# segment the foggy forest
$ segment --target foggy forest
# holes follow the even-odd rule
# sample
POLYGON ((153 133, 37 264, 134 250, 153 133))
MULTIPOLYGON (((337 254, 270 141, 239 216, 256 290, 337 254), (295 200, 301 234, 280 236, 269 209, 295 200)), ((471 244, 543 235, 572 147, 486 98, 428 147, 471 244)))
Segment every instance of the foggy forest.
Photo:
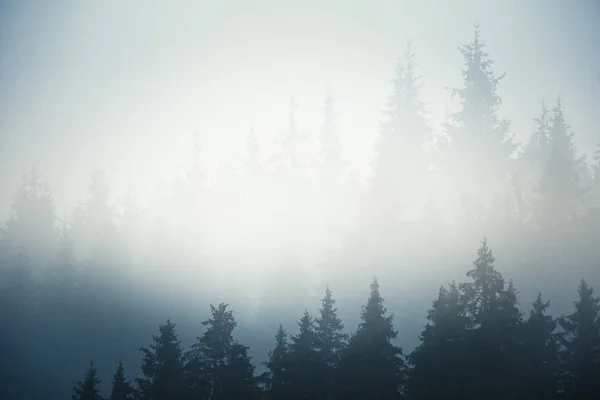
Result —
POLYGON ((600 20, 597 2, 463 2, 452 6, 423 1, 439 11, 399 1, 393 13, 377 0, 360 12, 319 5, 285 6, 245 5, 222 31, 278 22, 281 33, 271 32, 274 54, 299 54, 286 85, 274 72, 244 59, 269 46, 251 29, 236 35, 240 47, 190 28, 204 7, 165 5, 148 12, 130 5, 128 20, 85 4, 71 12, 46 4, 33 11, 15 2, 0 6, 0 80, 4 88, 0 104, 0 198, 0 400, 191 400, 592 399, 600 397, 600 131, 596 120, 600 106, 600 28, 575 36, 600 20), (160 84, 125 61, 90 69, 104 57, 133 61, 131 54, 150 54, 156 45, 158 58, 146 68, 172 68, 160 84), (200 66, 208 57, 190 43, 212 41, 235 65, 197 69, 186 65, 187 56, 200 66), (386 46, 345 37, 370 16, 379 19, 386 46), (47 85, 21 82, 50 62, 51 52, 64 59, 47 85), (22 27, 65 13, 73 25, 39 23, 37 35, 22 27), (339 42, 341 55, 330 74, 317 74, 330 60, 325 54, 339 42), (408 21, 436 14, 434 35, 408 21), (81 70, 67 66, 84 47, 91 58, 81 70), (533 39, 513 33, 535 30, 547 48, 534 48, 533 39), (181 31, 177 44, 159 44, 167 31, 181 31), (559 58, 582 69, 558 73, 559 58), (395 12, 407 28, 391 34, 395 12), (63 36, 78 39, 43 50, 63 36), (195 75, 216 83, 196 86, 195 75), (574 43, 586 36, 590 52, 574 43), (165 28, 134 21, 165 21, 165 28), (519 48, 530 57, 507 57, 519 48), (119 51, 107 51, 108 35, 119 51), (221 94, 218 87, 231 77, 231 82, 221 94), (382 91, 369 92, 375 79, 382 91), (131 40, 149 34, 149 43, 131 40))

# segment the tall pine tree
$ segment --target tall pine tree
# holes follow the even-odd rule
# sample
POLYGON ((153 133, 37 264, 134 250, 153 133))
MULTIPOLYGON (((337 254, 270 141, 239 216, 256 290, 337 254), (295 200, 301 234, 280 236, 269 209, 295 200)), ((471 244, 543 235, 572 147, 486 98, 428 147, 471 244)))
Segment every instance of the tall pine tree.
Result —
MULTIPOLYGON (((477 208, 482 215, 470 216, 474 218, 485 218, 489 214, 488 210, 494 202, 503 197, 508 189, 506 178, 512 171, 510 155, 516 150, 510 130, 509 120, 498 117, 498 110, 503 102, 497 92, 498 85, 505 75, 497 76, 492 70, 493 61, 485 49, 485 45, 480 38, 479 25, 475 25, 473 40, 468 44, 459 48, 463 56, 464 66, 462 72, 464 80, 464 87, 453 90, 453 94, 459 101, 461 109, 451 115, 451 119, 445 127, 451 142, 444 170, 449 174, 449 181, 455 187, 451 190, 468 205, 471 214, 477 208), (485 165, 485 168, 473 168, 474 165, 485 165)), ((497 214, 499 210, 489 210, 497 214)))
POLYGON ((291 399, 319 399, 324 385, 322 371, 322 365, 319 352, 319 342, 315 331, 314 320, 306 310, 298 323, 299 327, 299 333, 291 337, 288 373, 291 388, 289 395, 291 399))
POLYGON ((290 359, 289 348, 289 344, 287 340, 287 334, 282 325, 279 325, 275 338, 275 347, 269 351, 268 360, 264 364, 268 370, 268 379, 266 397, 270 400, 289 398, 291 391, 291 386, 289 380, 289 365, 290 359))
POLYGON ((142 367, 142 371, 143 377, 136 380, 138 388, 139 396, 140 400, 181 400, 184 394, 183 377, 183 361, 181 343, 178 338, 175 324, 169 320, 164 324, 159 326, 159 335, 153 335, 153 342, 148 348, 140 348, 143 354, 142 367))
POLYGON ((113 377, 110 398, 109 396, 108 400, 132 400, 135 392, 132 386, 130 381, 125 378, 123 362, 119 362, 117 369, 113 377))
POLYGON ((208 328, 205 332, 192 347, 191 351, 188 357, 191 363, 196 365, 196 370, 201 374, 196 381, 204 381, 197 387, 204 387, 206 391, 205 395, 209 398, 215 400, 225 400, 241 398, 248 399, 253 399, 260 395, 254 375, 254 367, 251 362, 251 358, 247 354, 248 347, 242 345, 235 341, 232 334, 236 324, 232 310, 227 310, 228 304, 221 303, 216 307, 211 304, 211 318, 201 323, 208 328))
POLYGON ((375 279, 371 284, 371 288, 368 300, 361 313, 361 321, 357 330, 351 337, 348 345, 342 353, 336 375, 335 394, 335 399, 373 399, 388 400, 400 398, 405 376, 405 366, 401 348, 391 342, 397 338, 397 332, 393 326, 393 315, 386 315, 387 311, 379 291, 379 282, 375 279))
POLYGON ((523 362, 521 366, 523 372, 521 392, 527 399, 551 399, 556 397, 558 393, 558 376, 560 368, 559 351, 559 336, 556 332, 557 322, 552 316, 547 314, 547 310, 550 305, 550 301, 544 301, 540 292, 534 302, 528 318, 522 328, 522 358, 523 362))
POLYGON ((342 321, 337 315, 337 309, 329 286, 327 286, 320 311, 320 315, 315 321, 315 331, 318 347, 320 361, 322 370, 320 373, 323 380, 323 386, 320 391, 322 398, 330 398, 333 394, 333 387, 335 374, 335 370, 338 366, 340 355, 346 344, 348 336, 342 333, 344 326, 342 321))
POLYGON ((574 136, 569 125, 565 120, 562 103, 559 97, 553 110, 550 131, 549 151, 543 171, 537 186, 539 199, 537 205, 537 227, 547 234, 554 235, 562 233, 582 217, 585 205, 585 190, 581 187, 579 174, 584 160, 577 156, 577 150, 574 143, 574 136))
POLYGON ((600 391, 600 300, 593 295, 593 288, 588 285, 586 281, 582 280, 578 289, 579 298, 575 303, 575 311, 558 321, 565 334, 563 341, 562 339, 564 368, 561 388, 568 398, 577 399, 594 398, 600 391))
POLYGON ((467 331, 469 324, 464 296, 458 285, 453 282, 448 288, 440 288, 439 294, 428 313, 426 325, 420 336, 420 345, 410 354, 409 359, 411 367, 407 387, 407 394, 409 398, 416 399, 465 398, 465 389, 469 384, 465 373, 468 361, 465 356, 467 343, 467 331))

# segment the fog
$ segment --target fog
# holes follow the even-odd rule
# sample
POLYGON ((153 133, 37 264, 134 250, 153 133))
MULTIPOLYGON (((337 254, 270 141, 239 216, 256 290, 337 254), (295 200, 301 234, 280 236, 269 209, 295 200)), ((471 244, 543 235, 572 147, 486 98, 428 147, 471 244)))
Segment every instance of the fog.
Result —
MULTIPOLYGON (((570 313, 581 278, 597 288, 600 284, 598 243, 600 184, 598 109, 600 102, 600 9, 594 1, 425 1, 293 2, 233 1, 215 2, 4 2, 0 7, 0 193, 2 289, 13 288, 9 270, 24 262, 31 273, 32 296, 25 307, 37 310, 48 327, 56 323, 43 307, 46 282, 65 278, 55 266, 69 263, 78 289, 100 302, 76 318, 122 324, 109 333, 91 327, 97 336, 80 340, 90 353, 65 358, 63 365, 52 364, 52 349, 41 363, 65 370, 49 379, 63 398, 93 358, 106 379, 119 359, 131 364, 131 376, 137 375, 138 349, 168 317, 176 321, 186 346, 201 334, 210 304, 227 303, 234 310, 240 336, 248 346, 259 371, 280 322, 293 334, 304 309, 316 314, 327 285, 332 289, 348 333, 356 328, 372 277, 377 277, 406 354, 417 345, 427 312, 441 285, 465 279, 484 237, 493 249, 498 270, 519 289, 519 304, 525 312, 540 291, 552 300, 551 315, 570 313)), ((71 336, 55 333, 61 349, 71 336)), ((24 361, 21 370, 36 369, 24 361)))

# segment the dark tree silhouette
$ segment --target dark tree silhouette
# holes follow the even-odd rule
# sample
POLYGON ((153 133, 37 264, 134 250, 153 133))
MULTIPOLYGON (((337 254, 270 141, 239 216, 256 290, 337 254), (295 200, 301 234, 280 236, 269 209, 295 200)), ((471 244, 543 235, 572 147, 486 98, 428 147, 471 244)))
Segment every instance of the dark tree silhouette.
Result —
POLYGON ((557 320, 546 314, 550 301, 544 301, 540 292, 534 302, 528 318, 522 329, 522 342, 521 357, 523 364, 522 393, 529 399, 551 399, 556 397, 558 393, 558 376, 560 368, 559 349, 559 334, 555 333, 557 326, 557 320))
POLYGON ((136 379, 140 400, 178 400, 183 399, 183 361, 181 345, 176 332, 176 325, 169 320, 164 324, 159 326, 159 336, 153 336, 153 343, 147 348, 140 348, 144 356, 141 369, 144 377, 136 379))
POLYGON ((268 360, 264 364, 268 369, 268 382, 267 386, 266 397, 270 400, 286 398, 290 395, 291 386, 289 380, 289 364, 290 360, 289 345, 287 339, 287 334, 282 325, 279 325, 275 338, 275 347, 269 351, 268 360))
POLYGON ((372 281, 369 298, 361 313, 361 322, 357 330, 351 337, 348 345, 342 353, 336 377, 335 399, 379 399, 383 400, 400 398, 401 389, 405 376, 405 366, 402 354, 402 349, 391 342, 397 338, 397 332, 393 326, 393 315, 386 316, 387 311, 384 305, 384 301, 380 294, 378 281, 376 279, 372 281))
POLYGON ((306 310, 298 323, 299 329, 299 333, 291 338, 288 372, 290 388, 289 399, 318 399, 323 386, 322 364, 319 352, 319 342, 315 331, 314 320, 306 310))
POLYGON ((335 372, 339 362, 340 355, 347 342, 348 335, 342 333, 344 326, 342 321, 337 314, 337 309, 329 286, 327 286, 320 311, 320 315, 315 321, 315 330, 316 342, 318 346, 319 358, 321 365, 320 377, 323 384, 320 390, 320 398, 328 399, 333 395, 335 372))
POLYGON ((467 350, 466 333, 470 325, 467 313, 464 294, 454 282, 447 288, 441 287, 438 296, 428 313, 426 326, 420 336, 420 345, 408 356, 411 367, 407 387, 408 398, 415 399, 464 398, 469 383, 466 378, 465 372, 468 367, 468 361, 465 355, 467 350))
POLYGON ((112 384, 111 392, 110 396, 107 400, 132 400, 135 393, 135 391, 130 381, 125 378, 124 367, 122 362, 119 362, 117 369, 113 377, 112 384))
POLYGON ((90 362, 89 367, 85 375, 83 380, 77 383, 73 390, 72 400, 102 400, 97 387, 101 381, 97 376, 97 372, 93 362, 90 362))
POLYGON ((582 280, 578 289, 579 298, 575 303, 575 309, 573 313, 559 320, 559 324, 565 333, 562 343, 564 347, 562 356, 564 363, 564 369, 562 377, 562 389, 568 398, 578 399, 593 398, 600 390, 600 299, 593 296, 593 288, 588 285, 586 281, 582 280))
POLYGON ((196 388, 206 390, 205 397, 216 400, 222 400, 240 398, 250 399, 257 398, 260 394, 254 374, 254 367, 251 362, 251 358, 247 354, 248 347, 242 345, 234 340, 232 334, 236 324, 232 310, 227 310, 228 304, 221 303, 216 307, 211 305, 211 318, 201 323, 208 328, 193 346, 188 356, 191 370, 195 370, 201 375, 196 378, 196 388))

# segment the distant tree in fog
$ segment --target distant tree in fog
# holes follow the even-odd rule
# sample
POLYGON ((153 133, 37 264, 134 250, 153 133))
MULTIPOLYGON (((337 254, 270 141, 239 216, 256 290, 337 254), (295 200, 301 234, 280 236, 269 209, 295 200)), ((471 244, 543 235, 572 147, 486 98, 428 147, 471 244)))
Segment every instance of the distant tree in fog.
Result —
MULTIPOLYGON (((446 160, 448 164, 444 167, 453 185, 455 193, 463 197, 471 211, 473 205, 481 204, 487 208, 494 202, 505 196, 507 175, 512 173, 511 156, 515 149, 509 121, 498 116, 498 111, 503 101, 497 93, 498 85, 505 75, 497 76, 492 69, 493 61, 485 49, 485 45, 480 39, 479 25, 476 25, 472 42, 459 48, 465 61, 462 71, 465 86, 458 89, 453 89, 452 93, 460 101, 460 109, 452 114, 445 128, 451 141, 446 160), (485 168, 474 168, 475 165, 485 165, 485 168)), ((488 213, 482 209, 480 218, 487 217, 488 213)), ((491 212, 497 214, 499 210, 491 210, 491 212)))
POLYGON ((563 232, 581 218, 586 211, 586 189, 582 187, 580 173, 584 159, 577 155, 577 150, 574 143, 574 136, 569 125, 565 120, 562 103, 559 98, 554 108, 549 131, 549 150, 541 176, 537 186, 539 201, 536 206, 538 226, 547 233, 556 234, 563 232))

